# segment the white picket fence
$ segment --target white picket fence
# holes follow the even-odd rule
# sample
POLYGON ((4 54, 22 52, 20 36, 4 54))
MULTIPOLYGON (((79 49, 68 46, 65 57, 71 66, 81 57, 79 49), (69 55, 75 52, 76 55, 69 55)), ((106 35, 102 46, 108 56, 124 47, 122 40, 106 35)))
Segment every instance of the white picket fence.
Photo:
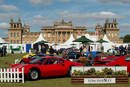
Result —
POLYGON ((21 69, 21 70, 18 68, 0 68, 0 82, 20 82, 24 83, 24 68, 21 69))

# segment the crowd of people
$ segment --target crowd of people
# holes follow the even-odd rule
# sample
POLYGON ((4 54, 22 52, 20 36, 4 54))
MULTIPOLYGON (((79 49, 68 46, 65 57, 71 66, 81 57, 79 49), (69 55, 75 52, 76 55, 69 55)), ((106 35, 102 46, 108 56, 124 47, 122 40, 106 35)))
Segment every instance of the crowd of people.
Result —
POLYGON ((130 44, 127 46, 122 46, 124 45, 116 46, 112 46, 112 49, 108 49, 107 52, 112 53, 112 55, 123 55, 130 54, 130 44))
POLYGON ((48 44, 42 44, 44 45, 40 45, 40 49, 39 46, 35 46, 33 47, 34 53, 39 54, 39 53, 42 54, 58 54, 59 52, 51 46, 46 45, 48 44))

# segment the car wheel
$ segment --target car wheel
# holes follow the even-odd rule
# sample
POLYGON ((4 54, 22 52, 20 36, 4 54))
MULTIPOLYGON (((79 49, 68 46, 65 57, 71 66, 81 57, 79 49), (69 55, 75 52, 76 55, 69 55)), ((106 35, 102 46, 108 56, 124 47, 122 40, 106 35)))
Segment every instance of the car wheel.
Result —
POLYGON ((39 78, 39 74, 38 70, 32 69, 31 71, 30 69, 29 76, 29 80, 38 80, 39 78))

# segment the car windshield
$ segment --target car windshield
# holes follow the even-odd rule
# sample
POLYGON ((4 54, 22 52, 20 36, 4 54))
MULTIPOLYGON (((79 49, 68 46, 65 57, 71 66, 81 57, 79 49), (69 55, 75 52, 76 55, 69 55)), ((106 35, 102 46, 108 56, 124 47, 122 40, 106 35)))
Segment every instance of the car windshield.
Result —
POLYGON ((44 58, 39 57, 29 62, 29 64, 36 64, 44 62, 45 58, 44 58))

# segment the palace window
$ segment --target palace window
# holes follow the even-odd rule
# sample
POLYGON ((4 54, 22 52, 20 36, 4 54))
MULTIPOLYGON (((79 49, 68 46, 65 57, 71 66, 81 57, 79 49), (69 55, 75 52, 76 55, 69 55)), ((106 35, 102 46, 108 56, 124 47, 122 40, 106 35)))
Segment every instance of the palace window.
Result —
POLYGON ((111 23, 111 28, 113 28, 113 25, 111 23))
POLYGON ((19 33, 17 31, 17 35, 19 38, 19 33))
POLYGON ((10 34, 10 37, 12 37, 12 31, 10 34))
POLYGON ((19 40, 17 40, 17 43, 19 43, 19 40))
POLYGON ((16 28, 16 24, 14 24, 14 28, 16 28))
POLYGON ((66 34, 65 32, 62 33, 64 37, 66 34))
POLYGON ((16 43, 15 39, 13 42, 16 43))
POLYGON ((16 32, 14 32, 14 37, 16 37, 16 32))
POLYGON ((17 24, 17 28, 20 28, 19 24, 17 24))
POLYGON ((12 43, 12 40, 9 41, 12 43))

